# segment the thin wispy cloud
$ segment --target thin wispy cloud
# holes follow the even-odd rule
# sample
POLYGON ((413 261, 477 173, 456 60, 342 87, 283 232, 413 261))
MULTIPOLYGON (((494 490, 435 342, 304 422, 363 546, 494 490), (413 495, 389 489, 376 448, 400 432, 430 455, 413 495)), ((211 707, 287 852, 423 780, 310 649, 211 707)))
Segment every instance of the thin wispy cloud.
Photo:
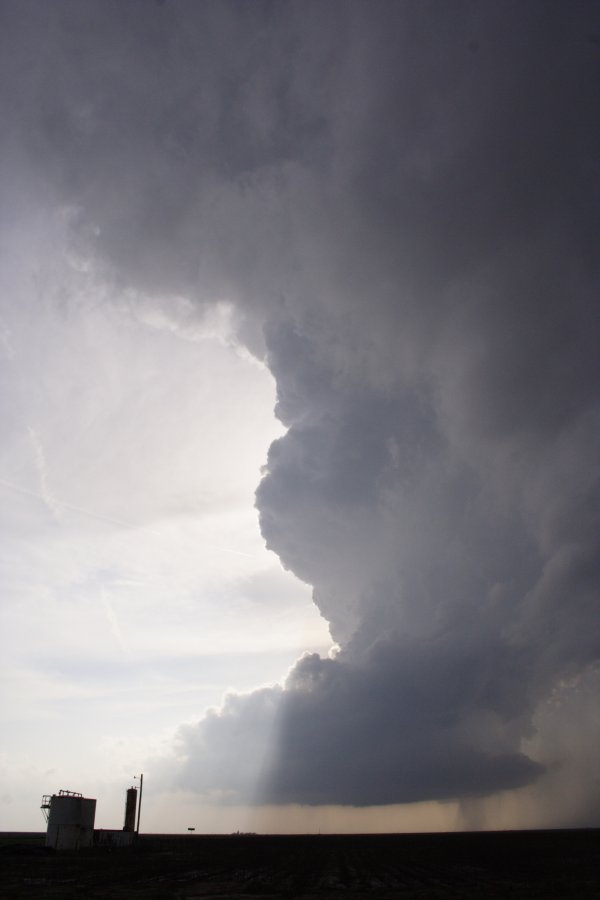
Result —
POLYGON ((58 518, 61 505, 52 494, 49 485, 48 469, 41 439, 35 430, 30 425, 27 430, 32 448, 40 485, 40 493, 31 495, 37 496, 42 500, 53 515, 58 518))

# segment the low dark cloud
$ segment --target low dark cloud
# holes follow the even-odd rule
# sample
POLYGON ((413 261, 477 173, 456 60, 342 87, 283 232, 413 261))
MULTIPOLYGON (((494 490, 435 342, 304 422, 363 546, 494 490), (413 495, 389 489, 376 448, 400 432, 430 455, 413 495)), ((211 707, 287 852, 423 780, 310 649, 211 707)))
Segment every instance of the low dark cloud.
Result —
POLYGON ((275 802, 372 804, 482 794, 533 782, 543 767, 523 752, 536 712, 562 678, 575 677, 598 658, 600 373, 598 295, 598 53, 589 36, 600 28, 594 3, 189 3, 140 3, 2 3, 4 143, 16 171, 48 201, 74 209, 78 245, 108 278, 141 292, 234 302, 240 338, 267 362, 277 381, 277 413, 290 430, 272 446, 257 500, 263 535, 285 565, 314 587, 314 598, 342 649, 333 660, 308 655, 295 665, 285 687, 229 699, 223 710, 182 731, 182 783, 229 798, 275 802))

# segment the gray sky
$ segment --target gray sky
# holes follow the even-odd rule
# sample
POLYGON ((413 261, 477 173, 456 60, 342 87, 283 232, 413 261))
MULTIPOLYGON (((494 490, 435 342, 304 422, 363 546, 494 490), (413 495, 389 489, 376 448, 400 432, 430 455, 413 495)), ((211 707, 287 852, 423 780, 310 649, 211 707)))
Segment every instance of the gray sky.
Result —
MULTIPOLYGON (((150 815, 176 829, 181 809, 227 829, 241 819, 271 829, 363 829, 598 824, 599 486, 600 432, 598 118, 600 15, 592 2, 150 2, 29 2, 0 2, 1 181, 3 189, 1 315, 4 537, 9 548, 0 575, 11 653, 6 664, 16 685, 6 696, 15 737, 6 761, 7 824, 14 811, 15 759, 45 730, 65 730, 65 692, 77 694, 90 719, 85 739, 114 749, 123 767, 80 789, 118 795, 131 767, 151 773, 150 815), (98 644, 100 619, 123 657, 98 644), (39 621, 41 634, 27 653, 19 649, 39 621)), ((61 768, 39 754, 29 762, 43 791, 72 786, 47 784, 61 768)), ((64 756, 58 740, 45 755, 64 756)))

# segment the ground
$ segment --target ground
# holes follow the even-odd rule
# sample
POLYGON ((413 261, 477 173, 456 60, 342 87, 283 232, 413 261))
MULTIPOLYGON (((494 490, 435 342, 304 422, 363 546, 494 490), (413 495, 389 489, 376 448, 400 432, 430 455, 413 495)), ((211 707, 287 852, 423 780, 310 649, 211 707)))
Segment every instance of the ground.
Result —
POLYGON ((116 850, 98 849, 56 852, 43 848, 43 835, 0 835, 0 900, 26 898, 65 900, 87 898, 124 898, 135 900, 169 900, 261 898, 320 898, 354 900, 360 898, 441 900, 449 898, 587 898, 600 897, 600 830, 575 830, 425 835, 270 836, 246 835, 218 836, 191 835, 179 836, 143 835, 133 848, 116 850))

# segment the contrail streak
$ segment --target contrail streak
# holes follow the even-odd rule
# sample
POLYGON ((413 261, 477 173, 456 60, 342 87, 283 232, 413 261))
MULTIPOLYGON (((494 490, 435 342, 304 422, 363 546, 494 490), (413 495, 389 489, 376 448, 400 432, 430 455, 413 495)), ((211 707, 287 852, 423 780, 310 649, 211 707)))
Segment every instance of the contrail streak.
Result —
MULTIPOLYGON (((144 526, 137 523, 103 515, 75 505, 60 501, 52 496, 52 508, 56 507, 108 524, 127 529, 143 528, 144 526)), ((48 498, 41 493, 24 488, 0 478, 0 486, 22 495, 36 500, 48 507, 48 498)), ((206 548, 212 550, 250 558, 254 558, 253 554, 221 546, 202 543, 206 548)), ((149 533, 158 537, 164 537, 164 533, 152 528, 145 528, 149 533)))
MULTIPOLYGON (((139 526, 134 523, 96 513, 86 509, 58 500, 52 497, 52 507, 57 507, 103 522, 125 528, 135 528, 139 526)), ((37 492, 18 486, 3 479, 0 479, 0 486, 4 487, 15 492, 42 502, 45 506, 49 506, 47 498, 44 494, 37 492)), ((150 529, 151 532, 159 536, 161 533, 150 529)))

